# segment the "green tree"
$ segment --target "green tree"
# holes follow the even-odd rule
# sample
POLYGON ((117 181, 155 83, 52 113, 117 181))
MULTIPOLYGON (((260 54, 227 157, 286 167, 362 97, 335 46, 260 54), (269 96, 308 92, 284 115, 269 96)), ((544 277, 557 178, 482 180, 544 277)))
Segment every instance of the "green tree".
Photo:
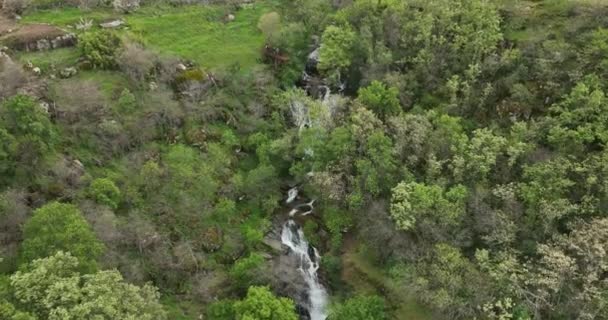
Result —
POLYGON ((319 55, 319 59, 318 68, 332 79, 336 84, 340 79, 340 74, 350 67, 352 60, 352 50, 355 42, 356 36, 349 26, 345 26, 330 26, 325 29, 322 36, 322 43, 319 55))
POLYGON ((65 251, 69 252, 78 259, 83 271, 90 272, 95 270, 97 266, 96 261, 103 251, 103 246, 98 240, 88 224, 76 206, 57 202, 53 202, 35 210, 33 215, 25 224, 23 230, 23 239, 21 255, 21 260, 24 264, 35 259, 48 257, 59 251, 65 251))
MULTIPOLYGON (((38 104, 32 97, 24 95, 16 95, 6 100, 0 107, 0 125, 7 131, 0 132, 0 135, 3 139, 0 146, 0 158, 9 156, 11 152, 17 174, 30 178, 36 175, 41 169, 44 159, 52 153, 53 148, 56 137, 55 129, 50 120, 48 115, 38 104)), ((0 169, 7 166, 3 164, 0 169)), ((10 162, 6 163, 10 168, 10 162)))
POLYGON ((437 185, 427 185, 414 182, 400 182, 392 191, 392 195, 390 213, 398 228, 402 230, 412 230, 420 220, 434 222, 440 225, 453 225, 458 223, 460 217, 465 213, 465 201, 467 196, 467 192, 466 188, 460 185, 455 186, 447 190, 437 185))
POLYGON ((116 186, 112 180, 105 178, 99 178, 94 180, 93 181, 89 189, 89 193, 93 199, 97 202, 108 206, 115 210, 118 206, 120 201, 121 195, 119 188, 116 186))
POLYGON ((359 89, 357 100, 365 106, 371 109, 380 119, 386 119, 390 116, 397 115, 401 110, 401 108, 398 96, 398 91, 396 88, 387 86, 383 83, 378 81, 372 81, 370 85, 364 88, 359 89))
POLYGON ((94 319, 126 319, 159 320, 167 319, 159 300, 159 294, 156 288, 150 285, 145 285, 141 287, 126 283, 118 271, 101 271, 91 274, 82 275, 77 271, 81 269, 79 260, 68 253, 60 251, 47 258, 34 260, 23 270, 17 272, 10 277, 10 282, 17 302, 40 319, 59 320, 94 319))
POLYGON ((375 296, 357 296, 333 307, 329 315, 328 320, 385 320, 389 319, 386 313, 386 309, 384 301, 381 297, 375 296))
POLYGON ((548 126, 550 126, 548 137, 549 142, 558 149, 567 152, 578 154, 590 149, 599 144, 604 145, 608 142, 608 100, 601 86, 601 81, 596 77, 588 77, 582 82, 577 84, 571 92, 565 97, 563 101, 552 106, 550 109, 552 117, 549 121, 548 126))
POLYGON ((242 301, 238 301, 234 304, 234 308, 237 320, 297 320, 298 318, 293 301, 287 298, 279 297, 274 296, 268 287, 258 287, 254 286, 249 288, 246 298, 242 301))
POLYGON ((236 261, 230 271, 231 278, 235 281, 237 287, 243 289, 260 282, 260 269, 264 262, 264 258, 260 254, 256 253, 252 253, 248 256, 240 259, 236 261))

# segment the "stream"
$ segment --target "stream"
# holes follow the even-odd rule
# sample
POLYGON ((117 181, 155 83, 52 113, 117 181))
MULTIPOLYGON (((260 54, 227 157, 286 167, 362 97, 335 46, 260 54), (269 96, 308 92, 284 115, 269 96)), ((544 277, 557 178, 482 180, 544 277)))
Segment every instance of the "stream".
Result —
MULTIPOLYGON (((314 200, 309 202, 296 205, 292 205, 288 220, 284 223, 281 233, 281 242, 290 249, 289 254, 296 255, 299 259, 299 265, 298 269, 302 275, 308 287, 308 304, 307 308, 310 316, 310 320, 323 320, 327 318, 326 310, 328 295, 326 290, 319 280, 318 275, 319 264, 321 257, 316 248, 308 243, 301 227, 293 218, 310 214, 313 209, 314 200)), ((298 188, 293 188, 289 190, 286 204, 290 205, 295 201, 298 195, 298 188)))

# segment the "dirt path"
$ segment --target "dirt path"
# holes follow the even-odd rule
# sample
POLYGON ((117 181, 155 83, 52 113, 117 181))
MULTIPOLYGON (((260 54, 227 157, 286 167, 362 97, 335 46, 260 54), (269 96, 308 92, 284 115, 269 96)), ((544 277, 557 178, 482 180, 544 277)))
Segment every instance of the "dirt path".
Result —
POLYGON ((18 26, 14 20, 9 18, 2 13, 0 11, 0 36, 2 36, 12 31, 16 30, 18 26))

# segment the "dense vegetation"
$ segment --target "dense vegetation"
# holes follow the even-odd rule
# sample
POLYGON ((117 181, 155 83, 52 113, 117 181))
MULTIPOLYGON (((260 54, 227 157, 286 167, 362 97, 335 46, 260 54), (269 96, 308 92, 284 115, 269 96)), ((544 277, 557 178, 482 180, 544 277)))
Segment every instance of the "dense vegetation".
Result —
POLYGON ((316 203, 313 214, 302 219, 304 234, 322 255, 321 273, 332 297, 327 320, 442 319, 608 319, 608 175, 608 4, 598 0, 331 0, 185 1, 3 0, 0 21, 0 81, 0 319, 187 319, 294 320, 303 312, 276 269, 277 253, 266 239, 285 218, 285 191, 295 184, 316 203), (78 44, 46 51, 26 50, 18 44, 31 38, 44 22, 76 34, 78 44), (98 23, 121 20, 119 28, 101 28, 98 23))

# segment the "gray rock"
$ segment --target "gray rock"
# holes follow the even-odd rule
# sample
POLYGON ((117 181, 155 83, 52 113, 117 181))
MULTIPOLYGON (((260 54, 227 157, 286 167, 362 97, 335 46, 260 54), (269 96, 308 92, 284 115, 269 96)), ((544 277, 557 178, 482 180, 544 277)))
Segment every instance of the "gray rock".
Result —
POLYGON ((281 241, 278 240, 270 237, 265 237, 262 242, 274 251, 278 253, 280 253, 284 251, 284 248, 281 242, 281 241))
POLYGON ((103 28, 117 28, 121 26, 125 23, 123 20, 119 19, 118 20, 114 20, 109 22, 103 23, 100 24, 100 27, 103 28))
POLYGON ((44 112, 48 114, 49 113, 49 109, 50 107, 48 103, 43 101, 43 102, 40 103, 39 106, 44 112))
POLYGON ((43 51, 51 49, 51 44, 49 40, 45 39, 41 39, 36 42, 36 50, 41 51, 43 51))

